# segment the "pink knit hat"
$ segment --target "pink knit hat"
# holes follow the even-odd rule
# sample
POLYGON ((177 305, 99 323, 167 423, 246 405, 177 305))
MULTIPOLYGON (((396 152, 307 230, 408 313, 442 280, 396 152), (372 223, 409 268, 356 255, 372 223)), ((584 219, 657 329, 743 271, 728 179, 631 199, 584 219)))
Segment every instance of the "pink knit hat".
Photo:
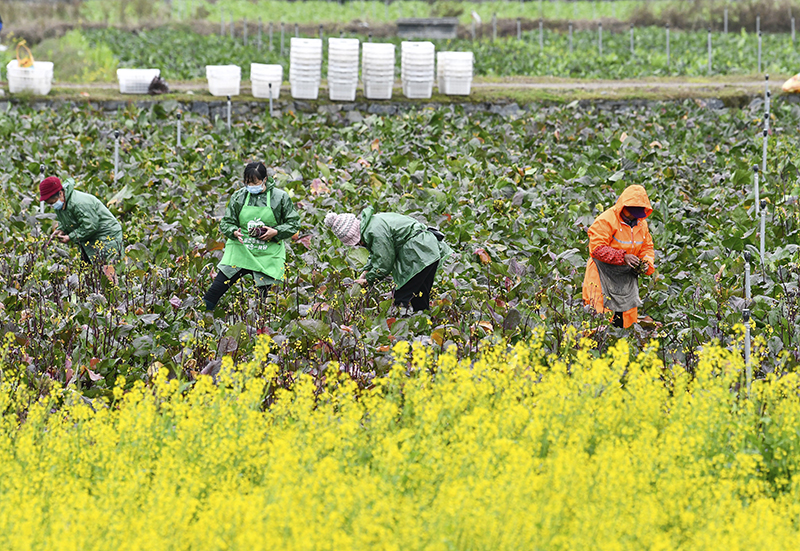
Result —
POLYGON ((358 245, 361 239, 360 232, 360 221, 356 215, 349 213, 340 214, 330 213, 325 216, 324 222, 345 245, 354 246, 358 245))

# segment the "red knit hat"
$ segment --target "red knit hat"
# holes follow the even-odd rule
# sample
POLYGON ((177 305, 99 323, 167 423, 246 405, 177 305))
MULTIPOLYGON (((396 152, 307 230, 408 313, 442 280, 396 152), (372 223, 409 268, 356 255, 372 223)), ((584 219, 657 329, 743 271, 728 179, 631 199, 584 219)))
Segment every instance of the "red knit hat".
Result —
POLYGON ((40 201, 45 201, 61 191, 63 187, 59 178, 50 176, 41 182, 39 187, 40 191, 40 201))

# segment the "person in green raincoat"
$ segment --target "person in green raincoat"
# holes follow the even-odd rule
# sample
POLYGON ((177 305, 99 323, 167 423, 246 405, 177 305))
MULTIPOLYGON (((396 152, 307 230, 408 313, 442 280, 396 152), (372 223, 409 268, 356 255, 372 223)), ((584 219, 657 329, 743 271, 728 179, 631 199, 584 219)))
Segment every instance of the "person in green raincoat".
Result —
POLYGON ((55 208, 58 225, 51 237, 63 243, 77 243, 81 251, 81 257, 84 262, 102 265, 120 257, 123 251, 123 236, 121 224, 101 201, 93 195, 75 189, 75 181, 70 178, 63 183, 56 177, 48 177, 39 184, 40 200, 55 208))
POLYGON ((329 213, 323 221, 345 245, 353 246, 362 245, 371 253, 362 274, 355 282, 362 285, 371 284, 391 275, 395 284, 394 303, 402 316, 413 311, 427 310, 430 306, 430 295, 436 272, 441 261, 451 254, 451 249, 443 240, 444 236, 437 230, 428 227, 410 216, 394 213, 374 213, 372 207, 367 207, 359 218, 350 213, 340 214, 329 213))
POLYGON ((286 248, 283 241, 296 233, 300 225, 299 215, 287 193, 275 187, 274 180, 268 176, 266 167, 260 161, 247 164, 244 173, 244 188, 237 190, 230 198, 225 214, 220 223, 220 229, 227 239, 223 256, 218 266, 218 273, 203 299, 208 312, 214 310, 219 300, 240 277, 249 275, 253 277, 262 297, 265 297, 270 286, 284 279, 286 248))

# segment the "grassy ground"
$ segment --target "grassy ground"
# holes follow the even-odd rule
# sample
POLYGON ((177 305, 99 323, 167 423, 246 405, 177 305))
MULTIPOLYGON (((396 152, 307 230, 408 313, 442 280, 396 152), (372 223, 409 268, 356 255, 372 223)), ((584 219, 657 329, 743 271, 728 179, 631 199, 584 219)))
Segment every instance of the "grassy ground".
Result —
MULTIPOLYGON (((738 105, 764 92, 764 83, 757 75, 745 76, 731 76, 708 78, 688 78, 684 79, 657 77, 636 80, 612 81, 573 80, 553 77, 523 77, 475 79, 470 96, 447 96, 437 93, 436 88, 431 99, 413 100, 405 98, 399 86, 395 88, 392 100, 385 102, 420 103, 493 103, 516 102, 520 105, 537 102, 571 102, 577 100, 631 100, 636 99, 657 100, 702 99, 717 98, 729 105, 738 105)), ((57 85, 46 98, 79 101, 155 101, 175 100, 180 102, 226 100, 209 94, 204 81, 171 83, 173 93, 157 97, 120 94, 115 84, 103 83, 91 85, 57 85)), ((269 101, 252 97, 249 86, 242 84, 240 96, 235 97, 232 101, 269 101)), ((778 94, 786 75, 774 75, 770 83, 773 94, 778 94)), ((279 104, 284 103, 291 98, 288 82, 284 83, 279 104)), ((329 104, 324 81, 316 104, 329 104)), ((360 102, 381 103, 377 100, 367 100, 360 89, 356 101, 360 102)), ((13 96, 17 100, 31 101, 38 98, 25 94, 13 96)))

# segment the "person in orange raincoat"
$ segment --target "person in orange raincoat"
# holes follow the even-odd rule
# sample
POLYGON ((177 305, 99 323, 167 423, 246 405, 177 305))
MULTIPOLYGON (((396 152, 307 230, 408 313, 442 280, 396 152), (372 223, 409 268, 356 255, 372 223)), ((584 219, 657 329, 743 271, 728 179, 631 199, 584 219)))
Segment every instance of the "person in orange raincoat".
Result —
POLYGON ((583 301, 600 313, 613 312, 613 324, 618 327, 629 327, 638 320, 638 308, 641 304, 638 294, 638 274, 651 275, 654 271, 654 245, 646 220, 652 209, 646 190, 641 185, 631 185, 624 190, 613 207, 608 209, 598 216, 588 230, 590 255, 582 288, 583 301))

